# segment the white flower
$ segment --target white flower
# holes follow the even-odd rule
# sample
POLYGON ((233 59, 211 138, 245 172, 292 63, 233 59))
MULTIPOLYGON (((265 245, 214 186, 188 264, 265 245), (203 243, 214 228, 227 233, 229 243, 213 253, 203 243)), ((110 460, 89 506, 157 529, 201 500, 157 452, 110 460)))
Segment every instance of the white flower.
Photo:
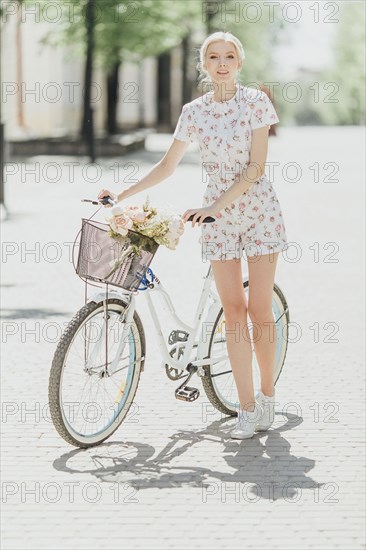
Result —
POLYGON ((123 209, 119 204, 115 205, 110 209, 113 216, 117 216, 123 214, 124 212, 124 207, 123 209))
POLYGON ((178 246, 180 236, 184 233, 184 225, 183 221, 179 215, 173 215, 170 220, 169 227, 166 237, 168 243, 167 247, 174 250, 178 246))

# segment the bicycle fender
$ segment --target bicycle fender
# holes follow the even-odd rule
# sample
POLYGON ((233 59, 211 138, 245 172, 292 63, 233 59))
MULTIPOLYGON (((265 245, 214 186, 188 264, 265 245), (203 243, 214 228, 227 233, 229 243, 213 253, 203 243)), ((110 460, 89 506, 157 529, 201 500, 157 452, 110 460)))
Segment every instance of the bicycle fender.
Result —
POLYGON ((126 296, 121 293, 121 292, 114 289, 110 290, 108 290, 108 294, 106 291, 99 291, 93 294, 87 299, 87 303, 92 302, 98 303, 108 298, 113 298, 122 299, 126 296))

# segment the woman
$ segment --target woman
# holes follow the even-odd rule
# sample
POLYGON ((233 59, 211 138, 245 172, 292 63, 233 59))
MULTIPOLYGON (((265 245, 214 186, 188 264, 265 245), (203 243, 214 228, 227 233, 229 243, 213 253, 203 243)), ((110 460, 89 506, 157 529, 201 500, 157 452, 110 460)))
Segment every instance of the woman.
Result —
POLYGON ((206 38, 200 49, 199 70, 214 90, 184 105, 174 133, 174 140, 164 157, 136 184, 116 195, 103 188, 97 198, 110 195, 119 202, 156 184, 172 175, 187 149, 189 143, 198 140, 201 162, 207 174, 208 182, 203 199, 203 207, 189 209, 182 215, 185 222, 193 214, 192 226, 201 225, 202 260, 210 260, 216 285, 225 315, 227 348, 240 402, 237 425, 231 432, 231 437, 241 439, 251 438, 255 432, 268 429, 273 422, 275 397, 274 380, 276 333, 273 329, 272 296, 277 260, 280 251, 287 247, 287 238, 279 201, 264 171, 267 154, 269 127, 279 121, 272 103, 266 93, 241 85, 237 80, 245 55, 241 42, 229 32, 216 32, 206 38), (261 376, 261 388, 254 397, 252 370, 252 352, 247 323, 248 314, 260 337, 255 339, 254 346, 261 376), (242 281, 241 258, 244 249, 247 258, 249 277, 249 299, 247 303, 242 281), (206 215, 215 217, 214 224, 202 223, 206 215))

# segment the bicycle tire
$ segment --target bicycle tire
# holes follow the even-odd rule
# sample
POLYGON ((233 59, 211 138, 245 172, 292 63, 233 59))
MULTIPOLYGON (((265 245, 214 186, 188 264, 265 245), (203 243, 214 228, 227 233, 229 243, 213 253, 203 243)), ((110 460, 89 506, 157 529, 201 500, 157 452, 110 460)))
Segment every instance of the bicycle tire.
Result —
MULTIPOLYGON (((138 336, 138 352, 143 359, 135 363, 133 379, 131 386, 132 391, 129 393, 127 403, 121 410, 112 429, 107 429, 105 434, 90 441, 83 437, 77 438, 68 428, 65 422, 62 412, 62 407, 60 401, 60 389, 62 373, 65 358, 70 347, 77 332, 83 325, 88 318, 99 309, 103 307, 103 301, 101 302, 89 302, 78 311, 69 322, 62 334, 55 351, 50 371, 48 390, 49 405, 51 418, 55 428, 61 437, 70 444, 80 448, 87 448, 98 445, 107 439, 118 429, 125 418, 131 406, 136 394, 140 379, 140 375, 144 368, 146 353, 146 344, 145 335, 142 323, 139 316, 135 310, 133 320, 138 336)), ((112 298, 107 300, 107 309, 113 311, 110 305, 118 308, 119 313, 129 305, 121 299, 112 298)))
MULTIPOLYGON (((225 405, 217 393, 211 375, 211 370, 210 365, 204 365, 205 375, 201 378, 204 390, 209 401, 218 411, 231 416, 237 416, 237 409, 234 410, 225 405)), ((288 335, 288 329, 290 318, 287 302, 282 292, 278 286, 274 284, 273 294, 276 294, 283 307, 283 311, 285 312, 287 329, 287 337, 288 335)), ((217 326, 221 319, 223 311, 223 308, 221 307, 213 325, 213 326, 208 349, 208 359, 211 355, 212 345, 217 326)), ((288 338, 286 337, 284 346, 283 355, 278 373, 275 380, 275 386, 283 369, 283 367, 287 354, 288 342, 288 338)), ((248 280, 243 283, 244 288, 248 288, 248 280)))

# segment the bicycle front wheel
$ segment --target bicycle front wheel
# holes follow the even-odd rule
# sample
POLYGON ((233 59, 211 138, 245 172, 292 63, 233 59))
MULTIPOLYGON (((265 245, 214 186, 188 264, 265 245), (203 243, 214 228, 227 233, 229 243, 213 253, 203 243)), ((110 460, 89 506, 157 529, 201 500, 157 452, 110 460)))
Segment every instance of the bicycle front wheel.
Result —
POLYGON ((97 445, 112 435, 125 418, 132 403, 138 386, 141 371, 144 367, 145 351, 145 339, 143 327, 137 312, 134 312, 133 321, 129 324, 122 355, 119 352, 122 332, 125 325, 122 315, 128 306, 122 299, 108 299, 106 309, 103 303, 90 302, 80 309, 70 321, 62 335, 55 352, 50 373, 48 393, 51 418, 57 431, 65 441, 75 446, 83 448, 97 445), (117 358, 117 364, 111 373, 110 369, 111 363, 117 358))
MULTIPOLYGON (((239 406, 239 401, 236 386, 227 352, 226 338, 225 333, 225 321, 223 308, 221 308, 214 323, 210 339, 208 350, 208 357, 211 358, 215 357, 226 356, 224 360, 212 365, 204 366, 205 374, 202 378, 203 387, 209 400, 215 408, 224 413, 233 416, 237 414, 239 406)), ((277 382, 282 370, 286 355, 288 343, 289 317, 289 312, 285 297, 277 285, 274 285, 272 304, 272 310, 277 338, 275 364, 274 382, 277 382)), ((253 384, 255 389, 258 389, 260 385, 260 373, 254 350, 253 339, 253 328, 249 322, 249 331, 252 344, 253 370, 253 384)), ((243 283, 246 294, 248 291, 248 280, 243 283)))

